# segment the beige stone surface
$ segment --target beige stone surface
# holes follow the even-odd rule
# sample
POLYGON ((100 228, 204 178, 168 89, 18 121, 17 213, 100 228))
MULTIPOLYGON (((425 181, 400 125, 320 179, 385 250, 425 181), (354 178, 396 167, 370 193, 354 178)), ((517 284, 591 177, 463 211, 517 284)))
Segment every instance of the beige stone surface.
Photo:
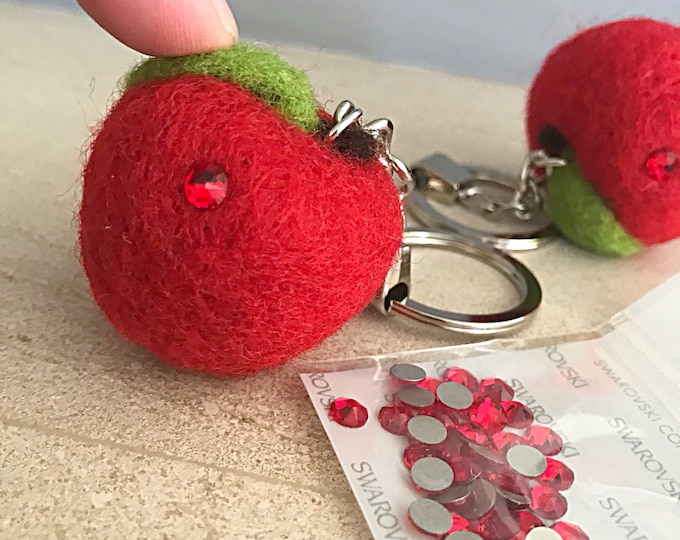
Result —
MULTIPOLYGON (((91 128, 106 108, 117 80, 139 57, 115 42, 85 17, 2 5, 0 13, 0 385, 0 538, 370 538, 369 534, 336 458, 301 384, 294 363, 251 378, 224 380, 174 371, 117 337, 93 304, 75 254, 74 212, 77 206, 81 150, 91 128)), ((364 109, 367 118, 390 117, 396 125, 394 152, 408 163, 438 149, 465 161, 514 171, 524 152, 522 124, 524 89, 443 74, 378 64, 311 51, 280 49, 286 57, 307 71, 322 100, 331 106, 348 97, 364 109)), ((601 259, 560 242, 519 257, 536 273, 544 288, 545 302, 533 323, 519 332, 518 337, 545 337, 584 332, 601 323, 680 268, 679 243, 670 244, 627 260, 601 259)), ((457 256, 424 252, 416 256, 414 293, 421 300, 460 310, 487 310, 507 306, 513 300, 511 287, 491 270, 457 256)), ((389 320, 369 310, 304 358, 305 362, 471 342, 471 337, 414 328, 389 320)))
POLYGON ((0 427, 0 466, 3 473, 0 508, 0 523, 4 538, 204 538, 214 540, 225 538, 260 540, 275 538, 371 538, 363 522, 355 517, 358 511, 350 493, 310 488, 295 482, 289 482, 158 453, 151 453, 113 443, 105 443, 53 429, 7 423, 0 427))

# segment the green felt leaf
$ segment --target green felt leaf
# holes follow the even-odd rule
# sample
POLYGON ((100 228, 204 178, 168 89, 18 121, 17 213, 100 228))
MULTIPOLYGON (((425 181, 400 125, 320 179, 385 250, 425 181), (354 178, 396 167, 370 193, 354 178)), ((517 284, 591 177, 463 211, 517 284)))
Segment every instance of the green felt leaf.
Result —
POLYGON ((578 246, 600 254, 614 256, 628 256, 638 251, 644 246, 639 241, 627 233, 590 183, 586 181, 575 159, 570 159, 569 164, 563 167, 555 168, 547 184, 547 201, 548 213, 555 224, 568 239, 578 246))
POLYGON ((275 52, 257 47, 251 44, 239 42, 231 47, 213 52, 177 57, 153 57, 142 62, 129 73, 125 81, 125 89, 153 80, 176 77, 186 74, 197 74, 210 75, 226 81, 235 83, 266 101, 292 123, 309 132, 313 132, 317 127, 319 120, 317 113, 318 106, 313 89, 304 73, 289 64, 275 52))

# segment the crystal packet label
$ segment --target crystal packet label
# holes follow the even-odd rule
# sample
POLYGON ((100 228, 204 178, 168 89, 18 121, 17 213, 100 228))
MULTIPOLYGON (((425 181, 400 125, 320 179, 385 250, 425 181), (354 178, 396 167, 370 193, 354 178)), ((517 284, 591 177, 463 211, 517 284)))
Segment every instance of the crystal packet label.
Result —
POLYGON ((423 368, 429 377, 441 378, 448 368, 456 366, 470 371, 476 378, 502 378, 514 391, 514 400, 526 405, 533 413, 535 425, 549 427, 563 438, 563 447, 555 457, 575 473, 575 481, 565 493, 569 509, 561 520, 579 525, 592 539, 629 540, 668 540, 680 529, 680 404, 680 341, 673 321, 680 298, 680 274, 676 276, 613 319, 611 331, 598 338, 573 343, 543 346, 527 350, 507 350, 459 358, 455 348, 398 353, 367 359, 375 367, 316 373, 301 373, 301 377, 346 474, 375 539, 420 539, 433 538, 417 530, 407 517, 410 504, 422 498, 401 458, 409 441, 382 428, 377 415, 382 407, 395 400, 394 377, 389 374, 391 365, 410 362, 423 368), (368 409, 369 417, 365 425, 354 430, 337 424, 329 416, 330 402, 339 397, 353 398, 368 409))

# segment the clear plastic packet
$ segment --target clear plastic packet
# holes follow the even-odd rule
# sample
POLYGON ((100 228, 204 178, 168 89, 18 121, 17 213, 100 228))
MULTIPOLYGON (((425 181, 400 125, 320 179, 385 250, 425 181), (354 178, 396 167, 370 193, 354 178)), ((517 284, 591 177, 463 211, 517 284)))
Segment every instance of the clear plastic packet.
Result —
MULTIPOLYGON (((566 500, 566 514, 552 501, 536 502, 542 491, 532 487, 550 485, 555 479, 524 475, 510 467, 510 476, 519 475, 531 488, 525 501, 497 497, 503 504, 504 526, 483 525, 483 516, 465 521, 463 529, 476 531, 481 538, 498 540, 526 538, 510 521, 529 518, 536 508, 546 529, 558 522, 575 524, 593 540, 669 540, 680 536, 680 325, 676 316, 680 300, 680 277, 679 273, 590 335, 573 342, 529 342, 501 340, 468 346, 406 352, 313 365, 299 365, 303 382, 337 454, 375 539, 446 538, 446 532, 426 534, 418 517, 408 513, 415 501, 440 495, 442 486, 430 492, 416 487, 412 458, 408 467, 404 460, 405 450, 414 443, 412 435, 399 435, 385 430, 378 416, 382 408, 395 401, 412 416, 438 414, 427 408, 415 409, 399 402, 394 392, 409 385, 390 374, 392 365, 407 363, 422 367, 429 377, 441 380, 452 366, 466 370, 479 380, 495 377, 506 382, 515 394, 508 400, 522 403, 533 412, 532 426, 548 427, 563 440, 560 452, 545 458, 549 464, 562 463, 576 476, 571 486, 566 472, 558 474, 556 491, 566 500), (368 410, 368 419, 364 426, 352 429, 339 424, 328 415, 331 402, 341 397, 354 399, 368 410)), ((493 443, 496 426, 489 433, 489 447, 502 459, 489 462, 482 478, 495 466, 507 473, 509 447, 500 450, 493 443)), ((500 430, 521 436, 518 445, 540 447, 545 441, 527 443, 526 430, 506 427, 500 430)), ((555 538, 582 539, 578 532, 558 524, 555 538)), ((471 440, 461 436, 455 421, 445 426, 466 444, 471 440)), ((460 501, 444 504, 455 519, 460 501)), ((435 390, 436 383, 427 380, 419 385, 435 390)), ((487 426, 484 422, 472 425, 484 432, 487 426)), ((474 405, 465 411, 467 425, 474 405)), ((485 396, 474 392, 475 404, 485 396)), ((422 452, 445 460, 450 457, 422 452)), ((549 538, 552 533, 528 537, 549 538)), ((458 526, 453 518, 451 533, 458 526)))

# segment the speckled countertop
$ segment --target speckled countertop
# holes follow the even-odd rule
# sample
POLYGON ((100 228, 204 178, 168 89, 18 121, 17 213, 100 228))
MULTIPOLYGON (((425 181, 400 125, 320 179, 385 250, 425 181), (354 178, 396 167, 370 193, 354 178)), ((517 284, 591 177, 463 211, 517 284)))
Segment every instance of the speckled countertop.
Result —
MULTIPOLYGON (((75 538, 310 538, 368 539, 370 534, 293 364, 246 379, 224 380, 174 371, 118 338, 93 304, 75 254, 74 210, 78 202, 81 149, 91 127, 105 110, 116 81, 139 57, 114 41, 85 17, 0 5, 0 481, 0 538, 75 538)), ((408 163, 439 149, 466 161, 514 171, 524 152, 522 120, 524 89, 432 72, 372 63, 323 53, 285 48, 280 52, 308 73, 322 101, 354 100, 370 118, 390 117, 396 125, 393 151, 408 163)), ((529 339, 586 331, 601 323, 680 268, 680 253, 677 242, 623 261, 595 257, 558 241, 540 250, 519 256, 536 274, 544 287, 545 302, 534 322, 518 334, 529 339)), ((426 254, 416 266, 414 290, 420 300, 455 309, 494 309, 511 303, 511 287, 490 269, 452 254, 426 254)), ((308 361, 465 343, 468 337, 410 328, 369 310, 304 358, 308 361)))

